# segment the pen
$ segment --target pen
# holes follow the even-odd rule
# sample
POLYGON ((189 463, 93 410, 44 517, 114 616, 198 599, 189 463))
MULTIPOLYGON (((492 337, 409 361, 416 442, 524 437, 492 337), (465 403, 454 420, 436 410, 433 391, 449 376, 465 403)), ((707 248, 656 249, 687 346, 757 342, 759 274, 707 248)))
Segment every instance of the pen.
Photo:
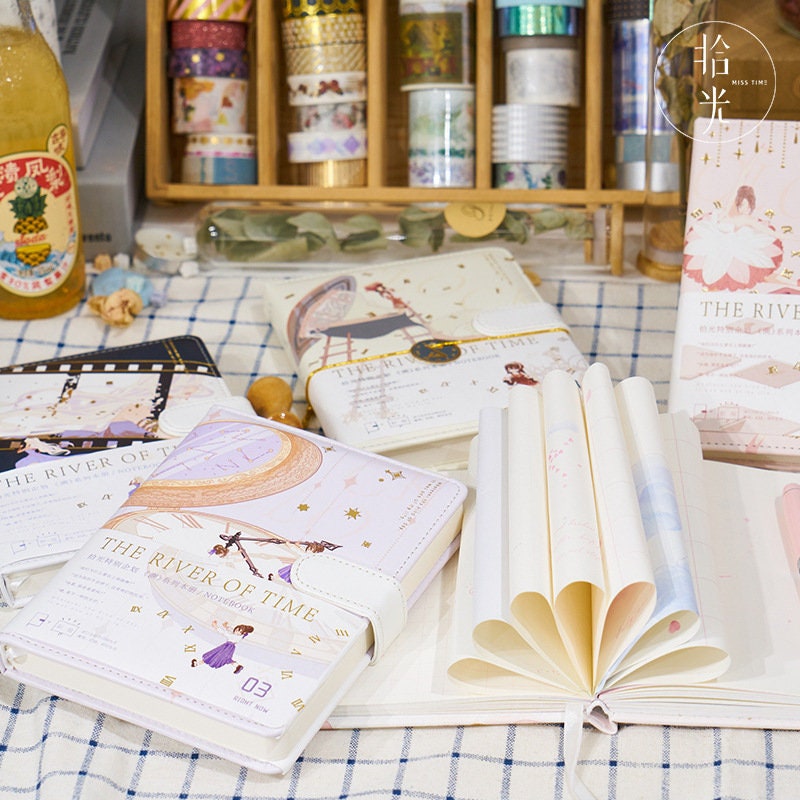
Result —
POLYGON ((791 548, 793 569, 794 567, 796 577, 800 572, 800 483, 790 483, 784 487, 782 495, 785 526, 791 548))

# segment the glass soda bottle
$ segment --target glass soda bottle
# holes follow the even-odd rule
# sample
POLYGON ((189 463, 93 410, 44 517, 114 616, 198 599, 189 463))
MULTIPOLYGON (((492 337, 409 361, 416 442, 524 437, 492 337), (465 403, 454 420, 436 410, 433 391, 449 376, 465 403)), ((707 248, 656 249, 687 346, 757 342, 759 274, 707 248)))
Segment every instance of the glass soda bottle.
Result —
POLYGON ((55 316, 75 306, 83 296, 85 277, 68 89, 59 62, 38 29, 28 0, 1 0, 0 5, 0 319, 29 319, 55 316))

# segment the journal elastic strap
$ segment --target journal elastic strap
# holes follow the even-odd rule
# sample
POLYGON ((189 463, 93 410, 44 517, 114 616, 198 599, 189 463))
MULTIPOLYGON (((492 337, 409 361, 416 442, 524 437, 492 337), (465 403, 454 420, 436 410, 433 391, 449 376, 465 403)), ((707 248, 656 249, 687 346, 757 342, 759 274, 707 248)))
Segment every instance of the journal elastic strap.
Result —
POLYGON ((361 565, 357 565, 327 553, 317 553, 300 556, 291 567, 291 584, 300 591, 329 601, 340 607, 366 618, 371 622, 374 634, 374 647, 371 663, 375 663, 405 626, 408 606, 399 582, 391 576, 361 565))

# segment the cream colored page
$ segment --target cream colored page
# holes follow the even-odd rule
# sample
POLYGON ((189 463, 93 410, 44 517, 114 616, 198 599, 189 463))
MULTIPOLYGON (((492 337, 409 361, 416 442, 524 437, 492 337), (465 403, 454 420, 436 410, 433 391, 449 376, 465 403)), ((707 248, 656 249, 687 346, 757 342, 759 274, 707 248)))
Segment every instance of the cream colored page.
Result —
POLYGON ((567 654, 555 620, 553 611, 546 466, 545 465, 544 418, 541 394, 535 387, 519 385, 510 390, 506 432, 507 439, 508 579, 511 621, 526 642, 547 662, 559 670, 575 689, 580 683, 579 677, 567 654))
POLYGON ((589 455, 580 390, 574 380, 564 372, 554 371, 546 375, 542 383, 545 422, 546 464, 547 473, 554 605, 558 627, 568 653, 579 673, 582 685, 589 689, 593 685, 591 609, 593 589, 605 591, 602 561, 589 455))
POLYGON ((512 598, 524 592, 535 592, 551 602, 552 598, 547 488, 544 441, 542 397, 536 387, 519 385, 509 391, 508 420, 508 459, 509 591, 512 598))
POLYGON ((657 602, 646 633, 625 657, 628 664, 654 658, 692 638, 699 623, 692 576, 676 492, 676 483, 666 457, 664 436, 672 436, 672 425, 664 425, 660 419, 652 385, 646 379, 635 377, 621 382, 616 390, 642 513, 642 517, 656 580, 657 602))
POLYGON ((663 432, 664 454, 674 479, 676 499, 681 517, 684 544, 691 573, 699 618, 699 622, 690 638, 685 641, 676 640, 675 645, 650 654, 648 659, 631 657, 622 662, 609 682, 609 686, 635 682, 675 681, 685 683, 712 679, 723 673, 728 664, 727 645, 728 628, 726 621, 727 610, 721 601, 716 546, 711 535, 715 535, 720 508, 707 495, 706 470, 711 462, 703 462, 698 431, 685 413, 660 416, 659 425, 663 432))
POLYGON ((655 585, 626 441, 610 375, 605 365, 596 362, 586 372, 582 384, 587 429, 605 577, 605 592, 595 591, 592 610, 593 624, 593 673, 597 683, 609 667, 636 638, 651 614, 655 603, 655 585))

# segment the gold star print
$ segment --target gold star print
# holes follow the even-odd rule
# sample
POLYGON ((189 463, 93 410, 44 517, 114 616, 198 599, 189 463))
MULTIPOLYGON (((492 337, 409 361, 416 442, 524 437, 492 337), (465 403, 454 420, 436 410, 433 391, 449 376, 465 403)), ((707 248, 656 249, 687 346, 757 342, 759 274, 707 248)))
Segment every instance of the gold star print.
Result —
POLYGON ((372 543, 370 541, 364 540, 366 541, 363 541, 361 546, 366 549, 370 548, 372 543))
POLYGON ((703 157, 703 161, 706 165, 709 162, 710 158, 709 154, 707 153, 705 153, 703 157))
POLYGON ((296 508, 300 511, 307 511, 309 508, 308 504, 304 503, 300 503, 296 508))
POLYGON ((345 512, 345 517, 352 519, 357 519, 362 514, 358 509, 350 508, 345 512))
POLYGON ((771 374, 777 374, 779 370, 777 366, 773 365, 770 365, 768 369, 768 373, 771 374))
POLYGON ((790 279, 793 277, 794 271, 786 266, 781 272, 781 277, 785 278, 786 279, 790 279))
POLYGON ((391 477, 393 481, 401 478, 405 478, 402 470, 394 471, 391 470, 386 468, 385 473, 391 477))

